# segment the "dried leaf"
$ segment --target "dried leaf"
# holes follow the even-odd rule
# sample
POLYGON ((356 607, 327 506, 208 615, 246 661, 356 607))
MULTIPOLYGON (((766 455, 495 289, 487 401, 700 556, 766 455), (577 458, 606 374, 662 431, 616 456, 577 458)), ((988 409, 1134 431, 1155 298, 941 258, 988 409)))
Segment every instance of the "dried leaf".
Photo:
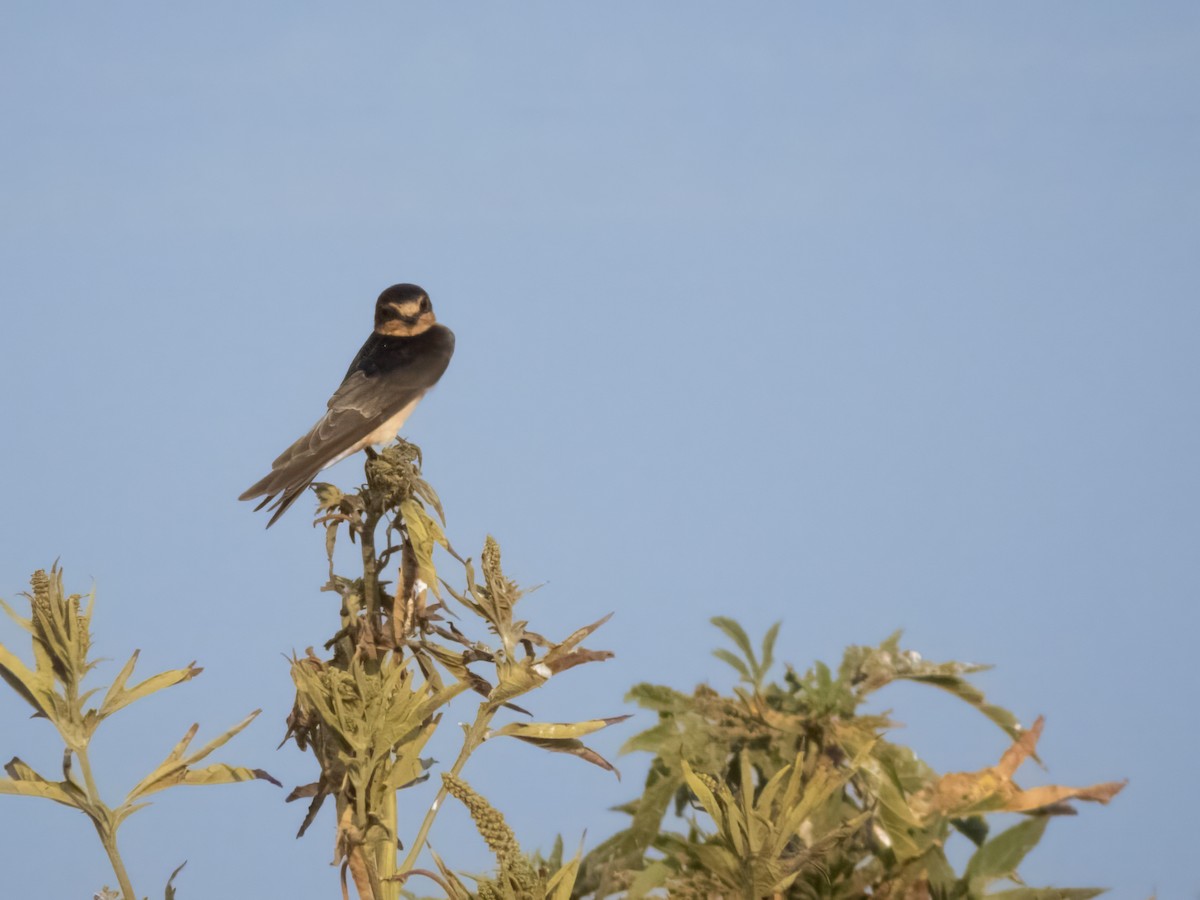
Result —
POLYGON ((568 653, 589 636, 611 619, 614 614, 610 613, 591 624, 578 629, 551 650, 547 657, 547 661, 555 656, 568 653))
POLYGON ((956 816, 992 811, 1025 812, 1042 809, 1068 800, 1092 801, 1106 804, 1125 786, 1125 782, 1108 782, 1080 788, 1052 785, 1023 790, 1012 781, 1012 776, 1023 762, 1034 755, 1045 720, 1040 716, 1031 730, 1023 734, 1005 752, 997 766, 971 773, 948 773, 933 786, 932 805, 941 815, 956 816))
POLYGON ((1080 800, 1106 804, 1127 785, 1127 781, 1101 783, 1081 788, 1073 788, 1061 786, 1043 786, 1017 792, 1002 808, 1005 812, 1025 812, 1037 810, 1070 800, 1080 800))
POLYGON ((291 791, 285 798, 285 802, 289 803, 299 799, 310 798, 317 795, 320 787, 319 782, 313 782, 306 785, 298 786, 291 791))
POLYGON ((584 649, 579 649, 565 654, 549 656, 542 663, 555 675, 575 667, 592 662, 602 662, 614 657, 614 653, 610 651, 596 651, 584 649))
POLYGON ((171 873, 165 887, 165 900, 175 900, 176 896, 176 891, 173 885, 174 880, 186 865, 186 860, 171 873))
POLYGON ((551 752, 562 753, 577 756, 585 761, 611 772, 620 780, 620 773, 611 763, 576 739, 548 739, 514 734, 513 737, 551 752))

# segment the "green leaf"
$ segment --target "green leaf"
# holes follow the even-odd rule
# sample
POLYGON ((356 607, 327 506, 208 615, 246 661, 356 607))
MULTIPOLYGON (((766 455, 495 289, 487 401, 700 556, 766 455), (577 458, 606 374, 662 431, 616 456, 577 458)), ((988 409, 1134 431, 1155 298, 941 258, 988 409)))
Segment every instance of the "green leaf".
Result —
POLYGON ((726 663, 736 670, 746 681, 752 682, 753 678, 749 668, 745 662, 730 651, 723 648, 720 648, 712 651, 712 655, 726 663))
POLYGON ((755 657, 749 638, 738 622, 730 618, 718 616, 710 619, 711 623, 727 635, 739 647, 747 661, 754 665, 755 657))
POLYGON ((626 896, 628 900, 643 900, 650 892, 663 886, 669 877, 673 874, 673 870, 665 863, 661 861, 654 861, 637 873, 630 885, 626 896))
POLYGON ((679 729, 673 720, 668 719, 649 729, 643 731, 628 739, 621 747, 619 751, 622 755, 638 751, 648 752, 658 754, 667 743, 679 744, 679 729))
POLYGON ((642 795, 632 802, 632 820, 628 828, 604 842, 589 854, 589 860, 594 857, 620 860, 624 868, 640 868, 644 854, 660 833, 663 820, 677 791, 683 783, 682 775, 678 772, 665 770, 660 763, 655 762, 648 773, 642 795))
MULTIPOLYGON (((683 776, 688 788, 713 820, 719 833, 728 837, 735 837, 736 829, 732 827, 729 816, 732 796, 718 796, 692 768, 685 759, 682 765, 683 776)), ((727 792, 725 786, 718 782, 718 792, 727 792)))
POLYGON ((768 630, 763 639, 761 651, 760 677, 768 672, 772 666, 774 661, 774 646, 782 623, 777 620, 768 630))
POLYGON ((956 896, 956 889, 958 882, 957 874, 946 858, 943 847, 934 845, 920 858, 919 865, 925 870, 934 897, 949 897, 956 896))
MULTIPOLYGON (((690 849, 696 858, 701 869, 715 876, 726 885, 731 887, 743 885, 742 857, 717 844, 693 844, 690 849)), ((757 892, 752 892, 756 885, 746 885, 751 890, 742 896, 750 897, 757 896, 757 892)))
POLYGON ((639 683, 629 690, 625 697, 626 702, 635 702, 641 707, 660 712, 680 713, 691 709, 692 701, 689 696, 669 687, 647 683, 639 683))
POLYGON ((887 833, 897 856, 902 860, 912 859, 921 855, 930 847, 934 837, 925 828, 921 818, 914 812, 898 778, 884 760, 876 771, 875 790, 879 805, 878 814, 879 822, 887 833))
POLYGON ((986 842, 974 853, 968 862, 963 877, 969 882, 980 880, 985 884, 997 879, 1013 876, 1020 863, 1040 840, 1050 819, 1045 816, 1036 816, 1019 823, 986 842))

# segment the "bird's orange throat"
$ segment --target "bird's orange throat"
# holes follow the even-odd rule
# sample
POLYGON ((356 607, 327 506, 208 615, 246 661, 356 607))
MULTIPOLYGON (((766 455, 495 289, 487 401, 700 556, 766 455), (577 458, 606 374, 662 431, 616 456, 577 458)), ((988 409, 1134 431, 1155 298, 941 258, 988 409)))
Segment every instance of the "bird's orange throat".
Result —
POLYGON ((432 313, 425 313, 413 322, 406 322, 402 320, 391 319, 377 325, 375 329, 377 333, 391 337, 412 337, 426 332, 437 322, 432 313))

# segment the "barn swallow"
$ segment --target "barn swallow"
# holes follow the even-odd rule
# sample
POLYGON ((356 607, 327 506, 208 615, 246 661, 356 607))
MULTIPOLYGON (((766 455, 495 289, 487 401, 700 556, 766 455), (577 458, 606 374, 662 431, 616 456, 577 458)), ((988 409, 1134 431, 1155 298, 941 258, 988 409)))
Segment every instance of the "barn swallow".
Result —
POLYGON ((274 512, 266 527, 274 524, 322 470, 368 446, 392 440, 424 394, 437 383, 447 367, 454 349, 454 334, 436 321, 429 297, 421 287, 411 284, 396 284, 383 291, 376 302, 373 332, 352 361, 343 381, 327 404, 328 410, 317 423, 274 461, 270 473, 239 496, 240 501, 264 496, 256 510, 272 502, 274 512))

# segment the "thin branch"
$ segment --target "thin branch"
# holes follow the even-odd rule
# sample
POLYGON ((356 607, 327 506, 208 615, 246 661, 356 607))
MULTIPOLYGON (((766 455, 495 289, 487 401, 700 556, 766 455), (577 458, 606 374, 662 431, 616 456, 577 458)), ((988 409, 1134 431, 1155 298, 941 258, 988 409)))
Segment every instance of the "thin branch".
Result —
MULTIPOLYGON (((117 846, 115 833, 111 832, 107 823, 89 814, 111 864, 119 885, 123 900, 137 900, 138 895, 134 891, 117 846)), ((85 746, 76 751, 80 764, 90 805, 108 810, 100 797, 85 746)))
MULTIPOLYGON (((450 775, 457 777, 471 754, 483 743, 489 724, 497 709, 489 700, 481 703, 475 720, 467 732, 458 756, 450 770, 450 775)), ((446 784, 442 783, 410 847, 408 855, 398 868, 402 876, 411 871, 423 847, 434 821, 448 794, 446 784)))

